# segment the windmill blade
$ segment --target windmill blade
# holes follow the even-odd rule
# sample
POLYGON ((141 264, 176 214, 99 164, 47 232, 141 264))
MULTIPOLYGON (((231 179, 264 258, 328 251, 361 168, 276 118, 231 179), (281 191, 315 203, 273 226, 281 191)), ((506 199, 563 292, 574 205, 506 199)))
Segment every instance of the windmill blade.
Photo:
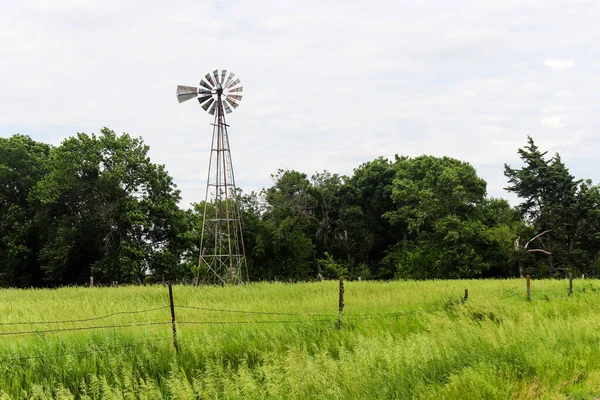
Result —
POLYGON ((227 102, 235 109, 237 108, 239 104, 237 103, 233 100, 228 97, 226 97, 227 102))
POLYGON ((181 94, 176 96, 179 103, 185 102, 186 101, 197 97, 197 95, 195 94, 181 94))
POLYGON ((219 73, 218 69, 213 71, 214 78, 217 84, 221 83, 219 81, 219 73))
POLYGON ((196 88, 198 87, 185 86, 179 85, 178 84, 176 93, 177 95, 184 94, 196 94, 198 89, 196 88))
POLYGON ((205 79, 211 84, 210 90, 211 89, 214 87, 215 83, 213 80, 212 75, 211 77, 210 73, 208 73, 205 75, 205 79))
POLYGON ((210 85, 203 79, 200 83, 201 86, 207 89, 212 90, 212 86, 210 85))
POLYGON ((240 92, 244 91, 243 90, 243 87, 239 87, 237 88, 228 90, 229 93, 240 92))
POLYGON ((213 98, 212 94, 210 94, 208 95, 203 97, 199 97, 198 100, 200 104, 201 104, 210 99, 213 98))
POLYGON ((209 111, 209 114, 214 115, 216 108, 217 104, 216 100, 212 105, 209 111))
POLYGON ((200 95, 205 95, 212 94, 212 91, 208 90, 199 89, 197 93, 200 95))
POLYGON ((228 95, 228 97, 238 101, 238 102, 241 101, 241 100, 243 96, 239 95, 228 95))
POLYGON ((214 103, 214 99, 215 98, 209 100, 209 101, 202 105, 202 108, 206 111, 208 111, 208 108, 214 103))
POLYGON ((225 100, 222 100, 223 105, 227 114, 228 114, 232 112, 232 110, 225 100))
POLYGON ((235 75, 234 73, 230 73, 230 74, 223 86, 226 87, 227 87, 229 83, 233 78, 235 75))
POLYGON ((222 85, 224 83, 227 71, 226 70, 222 70, 221 73, 221 81, 222 85))
POLYGON ((235 86, 241 82, 239 81, 241 80, 237 79, 236 80, 232 82, 227 85, 227 88, 230 88, 235 86))
POLYGON ((177 86, 176 95, 179 103, 192 99, 196 97, 197 97, 197 88, 195 87, 185 86, 179 85, 177 86))

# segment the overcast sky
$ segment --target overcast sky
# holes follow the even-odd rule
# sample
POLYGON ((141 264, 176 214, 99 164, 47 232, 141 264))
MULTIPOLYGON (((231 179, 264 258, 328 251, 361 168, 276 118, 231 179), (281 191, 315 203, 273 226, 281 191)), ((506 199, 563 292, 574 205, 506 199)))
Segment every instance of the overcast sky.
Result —
POLYGON ((22 2, 0 1, 0 137, 22 132, 39 141, 56 144, 77 132, 96 133, 104 126, 142 138, 150 145, 152 161, 165 165, 182 192, 184 206, 203 199, 208 161, 212 118, 194 101, 178 104, 175 95, 176 85, 196 85, 206 73, 218 68, 233 71, 243 82, 245 95, 240 107, 228 117, 232 155, 237 183, 246 192, 271 185, 270 174, 283 167, 311 174, 319 169, 350 175, 359 164, 383 156, 428 154, 453 157, 470 162, 488 183, 488 195, 508 198, 502 164, 520 165, 516 150, 524 145, 529 134, 544 151, 558 152, 575 176, 600 182, 598 155, 600 148, 600 1, 563 1, 485 0, 469 1, 226 1, 42 0, 22 2))

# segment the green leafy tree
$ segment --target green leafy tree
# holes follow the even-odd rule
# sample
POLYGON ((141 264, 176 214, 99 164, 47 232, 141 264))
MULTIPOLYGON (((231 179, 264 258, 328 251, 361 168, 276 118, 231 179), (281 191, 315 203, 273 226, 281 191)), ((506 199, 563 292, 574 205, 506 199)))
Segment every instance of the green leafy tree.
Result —
POLYGON ((92 274, 100 281, 113 280, 132 282, 143 279, 147 273, 170 278, 179 274, 180 261, 189 228, 185 213, 178 208, 179 192, 163 166, 151 163, 147 154, 149 149, 142 141, 125 134, 119 136, 105 127, 98 137, 81 133, 66 140, 52 152, 49 164, 49 173, 38 183, 35 194, 42 206, 37 218, 45 228, 41 235, 43 245, 40 251, 39 260, 48 284, 82 283, 92 274))
POLYGON ((306 175, 296 171, 280 170, 272 176, 275 184, 263 192, 266 204, 263 216, 263 224, 261 232, 256 237, 256 245, 255 255, 266 274, 266 279, 290 279, 308 278, 317 274, 313 271, 313 252, 314 244, 310 237, 311 224, 314 219, 313 211, 316 204, 315 200, 311 193, 311 185, 306 175))
POLYGON ((415 158, 397 157, 394 167, 396 172, 393 182, 391 198, 395 202, 396 210, 385 213, 391 224, 407 231, 405 238, 389 249, 386 259, 399 277, 416 279, 445 278, 469 278, 482 276, 494 266, 502 270, 498 263, 507 264, 512 234, 511 225, 490 216, 494 209, 507 213, 508 203, 486 199, 486 182, 478 177, 474 168, 467 163, 447 157, 420 156, 415 158))
POLYGON ((571 175, 558 154, 550 158, 535 145, 533 139, 529 136, 527 146, 517 151, 524 165, 518 169, 505 165, 505 175, 508 179, 509 185, 506 190, 516 193, 522 201, 518 208, 529 224, 533 227, 535 241, 528 241, 532 246, 520 250, 534 253, 538 259, 537 272, 552 275, 571 270, 582 264, 594 264, 598 252, 594 246, 597 229, 594 224, 598 208, 597 189, 589 182, 578 181, 571 175))
POLYGON ((312 229, 314 236, 317 253, 322 254, 327 253, 335 253, 339 255, 347 255, 349 250, 348 246, 347 233, 345 229, 344 222, 341 218, 341 211, 343 207, 343 199, 344 183, 345 177, 325 171, 314 174, 311 178, 311 187, 310 192, 314 200, 314 207, 311 215, 312 229))
POLYGON ((396 172, 391 162, 382 156, 372 161, 363 164, 354 170, 353 175, 346 180, 340 194, 341 200, 339 213, 344 232, 344 244, 349 250, 349 257, 354 261, 355 267, 364 270, 366 265, 368 273, 361 276, 376 277, 391 279, 395 273, 382 262, 385 250, 406 236, 406 228, 400 225, 392 226, 388 218, 383 217, 386 213, 397 209, 392 198, 392 183, 396 172))
POLYGON ((32 140, 29 136, 15 135, 8 138, 0 138, 0 285, 9 286, 37 286, 41 284, 42 276, 37 260, 40 243, 37 233, 40 227, 35 218, 36 214, 36 201, 31 195, 32 190, 38 182, 47 172, 47 165, 51 146, 32 140))
POLYGON ((600 259, 600 186, 592 184, 592 180, 586 180, 580 184, 577 196, 577 213, 574 217, 576 224, 576 231, 575 248, 570 252, 573 259, 573 264, 577 266, 576 272, 584 273, 593 276, 597 276, 598 272, 598 266, 600 259))

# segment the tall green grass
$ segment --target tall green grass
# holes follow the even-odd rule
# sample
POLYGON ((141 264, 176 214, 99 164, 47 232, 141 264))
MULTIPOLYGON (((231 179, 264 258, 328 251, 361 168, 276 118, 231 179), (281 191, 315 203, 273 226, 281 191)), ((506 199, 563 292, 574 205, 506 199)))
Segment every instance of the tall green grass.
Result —
POLYGON ((69 288, 54 290, 0 290, 0 399, 199 399, 212 398, 235 399, 499 399, 514 398, 583 399, 600 397, 600 282, 576 279, 574 294, 568 297, 568 281, 532 281, 532 302, 526 302, 524 280, 419 281, 415 282, 347 282, 343 326, 337 327, 338 282, 294 284, 266 283, 235 287, 174 287, 179 354, 173 348, 167 287, 69 288), (148 323, 163 324, 46 333, 42 330, 148 323), (6 325, 23 322, 85 319, 115 314, 103 319, 56 324, 6 325), (469 300, 462 301, 465 287, 469 289, 469 300), (131 315, 125 312, 161 308, 131 315), (36 333, 6 335, 24 331, 36 333), (300 315, 282 315, 274 313, 296 313, 300 315), (214 310, 249 311, 243 313, 214 310))

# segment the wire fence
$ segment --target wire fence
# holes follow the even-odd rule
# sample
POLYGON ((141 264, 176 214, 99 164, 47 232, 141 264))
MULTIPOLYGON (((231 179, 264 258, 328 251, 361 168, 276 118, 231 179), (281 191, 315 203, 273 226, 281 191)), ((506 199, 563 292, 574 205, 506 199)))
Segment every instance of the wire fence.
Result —
POLYGON ((519 286, 515 286, 505 290, 498 294, 492 297, 499 298, 503 298, 513 296, 520 293, 521 292, 513 292, 516 290, 522 289, 522 287, 520 284, 519 286))
MULTIPOLYGON (((0 337, 12 337, 32 335, 60 334, 70 332, 133 328, 172 325, 174 347, 178 352, 176 325, 254 325, 289 324, 324 323, 337 323, 338 328, 342 328, 342 321, 356 321, 373 319, 394 318, 411 315, 441 311, 440 305, 431 303, 418 305, 417 309, 389 312, 371 312, 374 308, 366 306, 351 310, 350 314, 344 312, 344 293, 342 280, 340 280, 340 299, 338 313, 289 312, 283 311, 260 311, 204 307, 180 304, 175 304, 172 295, 172 288, 169 284, 170 304, 164 306, 137 310, 121 311, 93 317, 75 319, 22 321, 0 322, 0 328, 5 326, 64 325, 92 322, 122 316, 128 316, 142 314, 148 314, 158 311, 170 309, 170 315, 166 314, 160 320, 152 319, 145 321, 86 326, 71 326, 54 328, 0 331, 0 337), (205 319, 185 319, 175 321, 175 310, 191 310, 212 313, 267 317, 270 319, 223 320, 205 319), (282 319, 278 317, 295 317, 282 319)), ((104 346, 86 350, 29 356, 22 357, 0 353, 0 361, 19 361, 35 359, 43 359, 110 351, 125 348, 144 346, 155 341, 163 341, 171 338, 160 337, 137 343, 132 343, 116 346, 104 346)), ((541 294, 547 301, 549 293, 570 296, 574 293, 571 281, 569 287, 565 288, 531 290, 529 286, 519 285, 506 289, 494 295, 485 297, 488 299, 501 300, 513 298, 520 295, 530 300, 532 295, 541 294)), ((584 293, 588 289, 595 291, 600 289, 589 287, 580 287, 578 293, 584 293)), ((465 297, 461 300, 468 301, 468 291, 465 289, 465 297)))
POLYGON ((77 327, 63 328, 40 330, 22 331, 4 332, 0 332, 0 336, 6 336, 29 335, 42 334, 64 332, 69 332, 90 330, 109 329, 125 328, 158 325, 170 324, 170 322, 149 322, 147 323, 137 323, 123 324, 105 325, 85 327, 77 327))
POLYGON ((128 315, 144 313, 150 312, 158 310, 163 310, 168 308, 171 306, 163 306, 154 308, 142 310, 128 311, 117 312, 96 317, 85 318, 81 319, 60 320, 50 321, 29 321, 7 322, 0 322, 0 326, 23 325, 29 325, 52 324, 62 324, 73 323, 86 322, 100 320, 120 315, 128 315))
MULTIPOLYGON (((337 314, 307 314, 297 313, 249 311, 243 310, 215 309, 207 309, 211 311, 216 311, 232 313, 273 316, 292 316, 305 317, 304 319, 290 320, 241 320, 233 321, 199 320, 178 320, 177 324, 203 324, 207 325, 248 324, 264 324, 322 322, 335 322, 339 315, 337 314)), ((152 322, 117 324, 47 329, 35 329, 35 330, 0 332, 0 336, 7 336, 30 335, 53 333, 106 329, 112 329, 125 328, 171 324, 171 321, 156 321, 152 322)), ((53 321, 31 321, 8 323, 0 324, 5 326, 14 325, 47 324, 69 323, 81 321, 92 321, 118 315, 141 313, 161 309, 169 308, 169 306, 153 309, 128 312, 119 312, 96 318, 89 318, 77 320, 53 321)), ((344 318, 360 319, 381 318, 413 314, 420 312, 425 312, 428 310, 411 310, 409 311, 382 313, 360 314, 345 314, 344 318)), ((207 310, 206 308, 187 306, 176 306, 176 308, 191 309, 207 310)))
POLYGON ((337 317, 337 314, 315 314, 309 313, 287 312, 276 312, 258 311, 238 310, 224 309, 210 308, 191 306, 181 305, 177 305, 176 308, 191 309, 205 311, 214 312, 233 313, 244 314, 267 315, 290 316, 300 316, 323 317, 337 317))

